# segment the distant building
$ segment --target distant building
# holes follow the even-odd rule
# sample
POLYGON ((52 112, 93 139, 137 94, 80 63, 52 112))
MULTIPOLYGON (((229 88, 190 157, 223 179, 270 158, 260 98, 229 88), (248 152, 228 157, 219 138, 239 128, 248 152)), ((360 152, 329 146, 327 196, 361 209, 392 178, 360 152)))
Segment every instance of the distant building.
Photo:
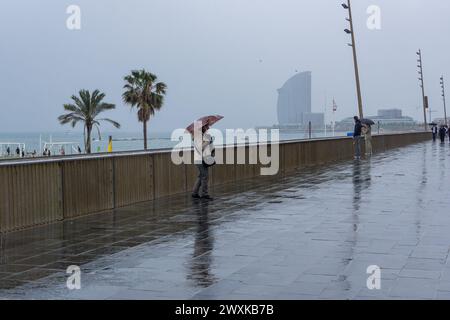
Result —
POLYGON ((323 127, 325 121, 324 117, 324 113, 303 113, 302 123, 304 126, 309 124, 310 121, 312 125, 313 126, 321 126, 323 127))
POLYGON ((400 109, 381 109, 379 110, 378 111, 378 117, 382 118, 383 119, 401 119, 402 117, 402 110, 400 109))
POLYGON ((305 126, 311 121, 313 126, 324 126, 324 115, 319 113, 311 113, 311 72, 307 71, 295 75, 288 80, 286 82, 278 91, 278 101, 277 106, 278 122, 280 127, 305 126))
MULTIPOLYGON (((377 111, 377 116, 370 116, 364 117, 372 120, 376 123, 375 126, 378 126, 378 122, 382 128, 387 129, 412 129, 417 126, 417 122, 412 118, 407 116, 402 116, 402 109, 381 109, 377 111)), ((349 130, 353 127, 354 123, 353 117, 343 119, 342 121, 336 123, 336 127, 340 130, 349 130)))

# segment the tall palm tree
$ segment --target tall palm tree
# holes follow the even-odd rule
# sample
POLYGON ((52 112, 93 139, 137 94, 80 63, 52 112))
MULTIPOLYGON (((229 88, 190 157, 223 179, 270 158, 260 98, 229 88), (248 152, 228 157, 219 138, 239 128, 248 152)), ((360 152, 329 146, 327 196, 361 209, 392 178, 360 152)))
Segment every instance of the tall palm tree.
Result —
POLYGON ((122 96, 124 102, 132 107, 137 107, 138 111, 138 120, 143 123, 144 149, 147 150, 147 123, 152 115, 154 115, 156 111, 160 110, 163 104, 167 86, 162 82, 157 82, 157 76, 144 70, 133 70, 130 75, 123 77, 126 83, 124 86, 125 91, 122 96))
POLYGON ((91 153, 91 133, 93 128, 97 128, 100 137, 100 131, 99 127, 101 121, 110 122, 115 128, 120 128, 120 124, 113 120, 106 118, 97 119, 97 116, 104 111, 115 109, 115 105, 110 103, 102 102, 105 96, 106 95, 98 90, 93 91, 92 94, 87 90, 79 90, 79 97, 74 95, 70 98, 73 100, 73 104, 64 104, 64 110, 68 112, 58 117, 58 119, 62 125, 70 123, 74 128, 78 122, 82 122, 84 125, 84 133, 85 153, 91 153))

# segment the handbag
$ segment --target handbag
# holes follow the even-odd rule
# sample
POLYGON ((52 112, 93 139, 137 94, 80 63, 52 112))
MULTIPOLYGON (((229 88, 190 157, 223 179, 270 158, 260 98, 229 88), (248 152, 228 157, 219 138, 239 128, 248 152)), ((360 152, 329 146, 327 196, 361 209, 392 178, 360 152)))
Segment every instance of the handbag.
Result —
POLYGON ((215 155, 215 148, 213 147, 210 155, 207 155, 203 157, 203 163, 206 167, 210 167, 215 165, 216 164, 215 155))
POLYGON ((216 163, 215 158, 211 156, 205 156, 202 161, 204 166, 209 167, 214 166, 216 163))

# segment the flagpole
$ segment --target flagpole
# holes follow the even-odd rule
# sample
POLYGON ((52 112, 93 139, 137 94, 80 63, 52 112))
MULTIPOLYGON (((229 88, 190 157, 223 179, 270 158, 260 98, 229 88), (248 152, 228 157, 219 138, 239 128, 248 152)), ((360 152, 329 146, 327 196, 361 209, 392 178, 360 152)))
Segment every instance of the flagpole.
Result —
POLYGON ((332 124, 333 138, 335 135, 335 112, 337 108, 334 97, 333 99, 332 114, 332 124))
POLYGON ((332 123, 332 132, 334 138, 335 135, 335 112, 333 109, 332 118, 333 116, 332 123))

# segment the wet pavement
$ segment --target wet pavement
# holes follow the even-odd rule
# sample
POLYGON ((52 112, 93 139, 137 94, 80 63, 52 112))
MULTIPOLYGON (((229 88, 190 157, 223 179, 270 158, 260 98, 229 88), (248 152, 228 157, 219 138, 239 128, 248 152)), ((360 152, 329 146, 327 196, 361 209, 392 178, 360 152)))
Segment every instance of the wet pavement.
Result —
POLYGON ((312 299, 450 299, 450 144, 427 142, 375 155, 369 160, 341 162, 323 167, 308 168, 283 179, 265 178, 214 188, 214 202, 195 201, 185 195, 134 205, 109 212, 8 234, 2 237, 0 256, 0 299, 312 299), (81 267, 81 290, 68 290, 66 283, 70 275, 65 272, 70 264, 81 267), (381 289, 367 289, 367 269, 371 264, 381 267, 381 289))

